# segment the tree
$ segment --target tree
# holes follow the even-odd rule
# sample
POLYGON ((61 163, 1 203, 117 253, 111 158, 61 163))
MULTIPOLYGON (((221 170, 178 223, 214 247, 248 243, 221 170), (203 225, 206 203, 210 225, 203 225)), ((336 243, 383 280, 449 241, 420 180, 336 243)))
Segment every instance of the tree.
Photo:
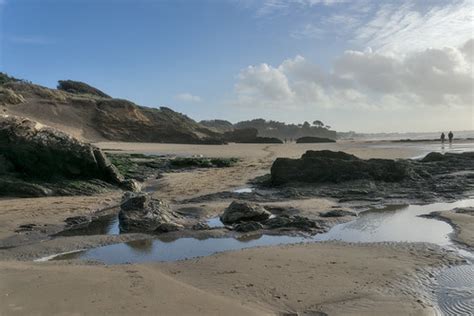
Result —
POLYGON ((315 120, 313 123, 314 126, 319 127, 323 127, 324 125, 324 123, 323 122, 319 120, 315 120))

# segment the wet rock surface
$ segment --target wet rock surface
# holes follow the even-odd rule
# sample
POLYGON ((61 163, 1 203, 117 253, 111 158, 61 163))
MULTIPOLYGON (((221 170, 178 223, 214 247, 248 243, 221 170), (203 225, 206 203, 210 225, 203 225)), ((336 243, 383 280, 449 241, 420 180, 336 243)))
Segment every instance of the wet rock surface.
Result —
POLYGON ((384 160, 376 159, 362 160, 352 155, 341 152, 332 152, 328 151, 314 152, 309 151, 299 159, 278 158, 273 165, 271 171, 270 187, 278 191, 273 194, 283 198, 307 198, 317 196, 335 198, 340 202, 359 201, 377 203, 388 201, 405 203, 410 202, 427 202, 439 200, 452 200, 465 197, 474 190, 474 153, 465 153, 429 154, 423 160, 384 160))
POLYGON ((147 193, 131 193, 127 192, 124 196, 120 207, 119 220, 120 230, 124 232, 153 232, 155 233, 175 231, 184 228, 183 224, 183 218, 172 210, 168 203, 166 201, 150 197, 147 193))
POLYGON ((402 161, 383 159, 375 159, 363 160, 351 155, 341 152, 325 151, 307 151, 300 159, 280 158, 276 159, 271 168, 271 182, 275 185, 279 185, 295 181, 309 183, 318 183, 331 182, 336 183, 353 180, 364 179, 368 179, 391 182, 400 181, 410 176, 410 170, 408 164, 402 161))
POLYGON ((258 221, 265 220, 269 218, 271 214, 260 205, 248 202, 233 201, 220 217, 221 221, 225 224, 233 224, 248 221, 258 221))

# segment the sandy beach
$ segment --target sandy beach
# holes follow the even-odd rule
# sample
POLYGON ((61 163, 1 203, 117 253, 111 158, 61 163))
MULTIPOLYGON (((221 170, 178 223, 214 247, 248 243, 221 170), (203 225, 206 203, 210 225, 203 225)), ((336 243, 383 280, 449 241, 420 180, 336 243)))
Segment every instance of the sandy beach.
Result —
MULTIPOLYGON (((80 236, 49 238, 50 234, 60 232, 65 226, 64 220, 70 216, 92 215, 105 210, 112 212, 120 202, 121 192, 114 192, 96 196, 56 197, 17 199, 2 199, 0 205, 0 315, 95 315, 99 314, 186 315, 381 315, 430 315, 436 312, 427 289, 431 276, 442 267, 462 262, 457 255, 428 244, 396 243, 355 243, 327 242, 263 247, 232 251, 194 259, 163 263, 142 263, 111 265, 73 260, 44 262, 32 262, 37 258, 71 250, 86 249, 120 242, 150 238, 139 234, 80 236), (18 226, 31 223, 43 228, 24 232, 18 231, 18 226)), ((335 144, 301 145, 241 145, 213 146, 119 143, 99 143, 100 147, 107 150, 185 156, 202 155, 208 157, 238 157, 240 163, 228 168, 199 169, 168 173, 153 182, 156 191, 154 195, 171 201, 173 208, 200 208, 207 219, 220 214, 230 201, 224 198, 205 202, 182 203, 189 199, 218 192, 248 187, 250 180, 268 173, 272 162, 277 157, 298 157, 308 149, 322 149, 339 150, 354 154, 362 158, 409 158, 423 154, 426 150, 423 146, 399 148, 388 143, 368 143, 343 142, 335 144)), ((327 197, 269 202, 265 204, 277 207, 294 207, 304 216, 319 218, 321 212, 338 206, 337 202, 327 197)), ((466 219, 468 215, 443 212, 441 216, 448 218, 458 229, 457 238, 472 245, 472 223, 466 219)), ((351 220, 350 218, 325 219, 328 226, 351 220)))

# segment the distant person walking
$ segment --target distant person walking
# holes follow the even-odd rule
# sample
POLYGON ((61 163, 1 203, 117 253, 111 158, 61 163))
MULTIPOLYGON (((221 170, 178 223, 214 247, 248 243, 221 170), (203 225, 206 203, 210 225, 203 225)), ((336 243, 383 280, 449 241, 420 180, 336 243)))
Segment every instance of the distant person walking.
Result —
POLYGON ((452 143, 453 139, 453 135, 454 136, 451 130, 448 135, 449 141, 449 143, 452 143))
POLYGON ((445 141, 445 137, 446 138, 444 133, 443 131, 440 138, 442 143, 446 142, 445 141))

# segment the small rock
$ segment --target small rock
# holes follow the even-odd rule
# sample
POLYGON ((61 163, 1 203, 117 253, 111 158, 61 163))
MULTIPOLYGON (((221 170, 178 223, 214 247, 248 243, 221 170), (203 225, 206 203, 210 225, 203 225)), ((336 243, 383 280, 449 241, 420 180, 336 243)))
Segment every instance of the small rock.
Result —
POLYGON ((220 219, 225 224, 231 224, 248 221, 260 221, 265 220, 269 218, 271 214, 261 206, 257 204, 246 202, 233 201, 221 216, 220 219))

